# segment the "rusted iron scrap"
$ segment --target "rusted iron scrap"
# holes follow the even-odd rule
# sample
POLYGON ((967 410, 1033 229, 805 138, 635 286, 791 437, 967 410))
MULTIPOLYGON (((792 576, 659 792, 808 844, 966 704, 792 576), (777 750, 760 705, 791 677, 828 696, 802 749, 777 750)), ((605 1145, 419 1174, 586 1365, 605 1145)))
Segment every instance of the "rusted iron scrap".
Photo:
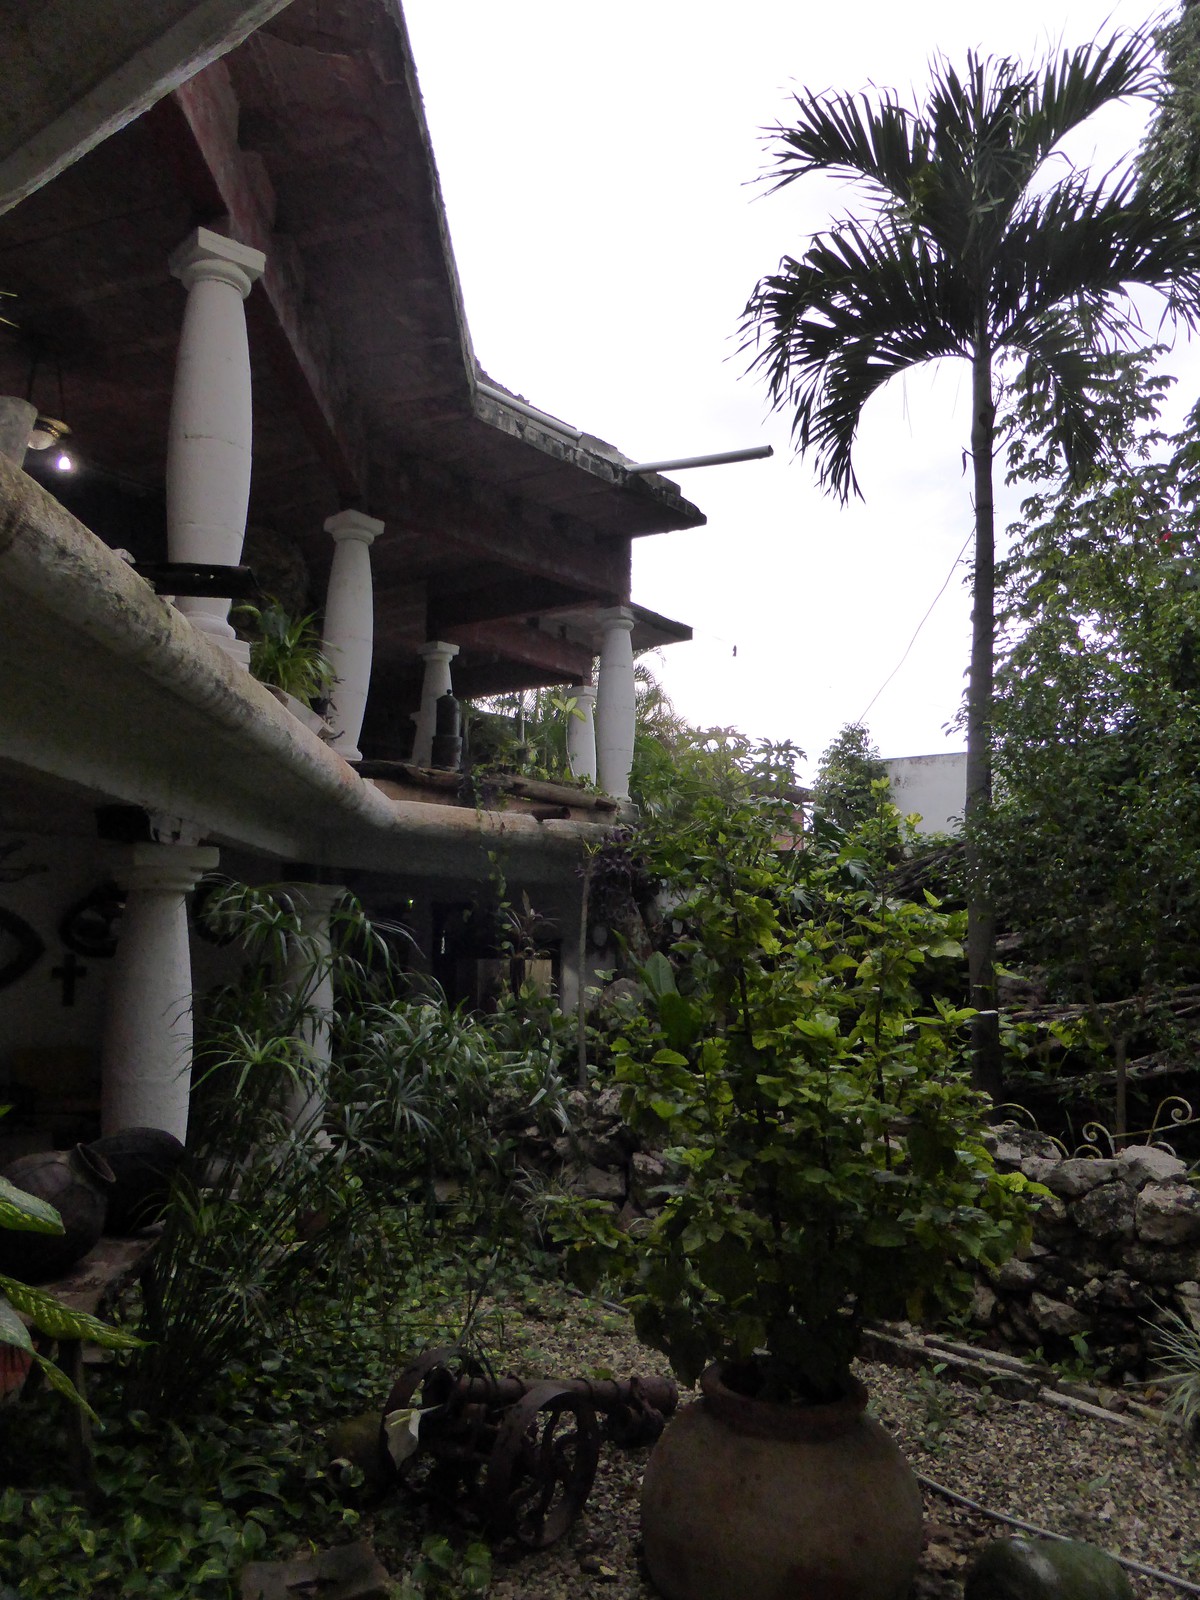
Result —
POLYGON ((424 1491, 454 1506, 495 1542, 513 1541, 527 1549, 546 1548, 564 1535, 582 1510, 595 1478, 602 1433, 613 1442, 630 1447, 655 1440, 679 1401, 675 1383, 662 1377, 632 1377, 626 1380, 527 1380, 514 1376, 494 1377, 459 1347, 446 1347, 425 1352, 395 1381, 385 1408, 382 1440, 389 1449, 389 1419, 414 1417, 415 1450, 397 1464, 400 1474, 411 1479, 416 1463, 425 1463, 424 1491))

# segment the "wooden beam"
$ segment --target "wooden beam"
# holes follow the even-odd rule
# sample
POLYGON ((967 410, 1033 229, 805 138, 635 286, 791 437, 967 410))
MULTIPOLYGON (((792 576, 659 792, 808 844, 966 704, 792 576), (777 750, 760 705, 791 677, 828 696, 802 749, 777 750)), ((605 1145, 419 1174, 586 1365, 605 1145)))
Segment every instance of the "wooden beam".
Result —
POLYGON ((408 458, 393 465, 381 487, 383 502, 396 509, 386 545, 381 540, 376 563, 383 583, 390 572, 429 579, 432 602, 439 594, 439 576, 458 566, 469 576, 472 566, 484 561, 569 589, 575 596, 605 605, 625 603, 631 590, 631 540, 598 538, 587 526, 567 516, 552 513, 476 479, 467 479, 429 463, 408 458))
POLYGON ((202 223, 227 216, 233 236, 264 253, 267 262, 260 289, 253 290, 246 304, 252 351, 262 350, 280 376, 314 448, 332 472, 342 500, 363 499, 367 480, 366 448, 356 440, 365 436, 349 384, 330 345, 328 332, 306 308, 303 264, 293 242, 273 232, 275 196, 262 161, 237 145, 238 104, 227 67, 219 61, 158 103, 149 114, 155 133, 171 156, 180 188, 202 223))
POLYGON ((480 623, 520 619, 539 615, 544 612, 579 603, 580 593, 559 583, 537 580, 527 575, 516 579, 491 583, 472 589, 439 596, 428 610, 428 629, 430 638, 451 637, 462 627, 480 623))
POLYGON ((10 28, 0 65, 0 97, 4 102, 4 138, 0 143, 0 212, 7 211, 113 133, 135 119, 173 88, 237 45, 283 8, 289 0, 192 0, 186 4, 156 0, 87 0, 87 4, 18 7, 5 19, 10 28))
POLYGON ((533 668, 548 675, 545 682, 564 682, 587 679, 592 669, 593 655, 590 649, 558 638, 536 627, 499 622, 480 624, 456 628, 450 636, 450 642, 460 644, 464 656, 488 658, 498 663, 511 663, 522 668, 533 668))

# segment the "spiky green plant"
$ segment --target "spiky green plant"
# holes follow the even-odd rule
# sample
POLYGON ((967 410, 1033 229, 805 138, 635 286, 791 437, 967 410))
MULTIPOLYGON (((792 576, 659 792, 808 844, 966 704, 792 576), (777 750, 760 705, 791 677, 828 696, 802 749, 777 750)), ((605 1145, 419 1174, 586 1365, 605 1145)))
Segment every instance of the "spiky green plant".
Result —
POLYGON ((324 652, 322 636, 317 626, 315 613, 293 618, 277 600, 267 599, 261 608, 248 603, 235 607, 234 614, 249 634, 251 644, 250 673, 263 684, 281 690, 309 706, 328 696, 337 678, 334 666, 324 652))
POLYGON ((1157 1375, 1168 1391, 1164 1411, 1190 1436, 1195 1437, 1200 1431, 1200 1334, 1191 1322, 1174 1310, 1164 1308, 1154 1323, 1154 1343, 1157 1360, 1157 1375))

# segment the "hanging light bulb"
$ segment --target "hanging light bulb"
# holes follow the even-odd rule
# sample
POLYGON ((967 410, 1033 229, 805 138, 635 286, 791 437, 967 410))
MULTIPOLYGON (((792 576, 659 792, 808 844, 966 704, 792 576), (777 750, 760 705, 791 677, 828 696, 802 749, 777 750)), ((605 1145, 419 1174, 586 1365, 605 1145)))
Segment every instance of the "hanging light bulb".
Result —
POLYGON ((75 470, 75 462, 72 456, 66 451, 62 451, 55 457, 54 464, 57 471, 64 473, 69 473, 75 470))
POLYGON ((67 424, 59 419, 40 414, 36 418, 28 440, 28 448, 37 451, 47 449, 55 445, 71 431, 67 424))

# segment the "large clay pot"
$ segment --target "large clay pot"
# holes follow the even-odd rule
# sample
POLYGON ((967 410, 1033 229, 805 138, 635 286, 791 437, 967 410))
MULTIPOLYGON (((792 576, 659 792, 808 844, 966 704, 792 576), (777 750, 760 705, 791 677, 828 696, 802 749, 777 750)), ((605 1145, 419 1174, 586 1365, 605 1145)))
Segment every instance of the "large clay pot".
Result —
POLYGON ((102 1156, 96 1156, 81 1144, 70 1150, 38 1152, 17 1159, 2 1174, 17 1187, 49 1203, 59 1212, 65 1232, 61 1235, 6 1230, 0 1233, 0 1271, 36 1284, 61 1275, 95 1246, 104 1230, 108 1192, 113 1183, 113 1173, 102 1156))
POLYGON ((115 1235, 134 1233, 158 1219, 168 1198, 172 1177, 186 1156, 183 1144, 168 1131, 152 1127, 133 1127, 104 1136, 87 1146, 90 1152, 101 1157, 112 1170, 115 1181, 109 1194, 106 1231, 115 1235))
POLYGON ((749 1398, 725 1386, 715 1366, 702 1377, 703 1399, 677 1413, 653 1451, 644 1479, 642 1509, 645 1558, 654 1584, 668 1600, 895 1600, 908 1595, 922 1544, 922 1499, 915 1476, 887 1431, 865 1413, 866 1391, 855 1381, 845 1399, 825 1406, 782 1405, 749 1398))

